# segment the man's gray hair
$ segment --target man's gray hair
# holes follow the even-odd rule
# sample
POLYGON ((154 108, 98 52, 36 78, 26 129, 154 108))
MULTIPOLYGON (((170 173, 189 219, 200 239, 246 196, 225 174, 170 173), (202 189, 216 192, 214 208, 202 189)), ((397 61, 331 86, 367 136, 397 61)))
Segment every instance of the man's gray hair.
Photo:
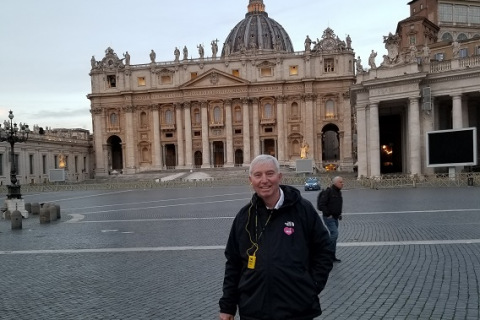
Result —
POLYGON ((249 169, 249 176, 251 176, 255 166, 260 165, 258 164, 270 163, 274 165, 276 170, 276 172, 280 172, 280 165, 277 159, 271 155, 261 154, 254 158, 251 163, 249 169))

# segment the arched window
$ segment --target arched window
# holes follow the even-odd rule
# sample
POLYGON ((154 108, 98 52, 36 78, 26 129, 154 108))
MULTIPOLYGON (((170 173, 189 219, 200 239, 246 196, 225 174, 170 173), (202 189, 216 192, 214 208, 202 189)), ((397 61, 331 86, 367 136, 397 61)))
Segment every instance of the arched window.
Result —
POLYGON ((194 124, 198 124, 197 125, 201 123, 200 109, 196 108, 194 110, 194 115, 193 120, 194 118, 194 124))
POLYGON ((147 117, 146 112, 141 112, 140 117, 140 126, 144 128, 147 127, 147 117))
POLYGON ((334 101, 330 100, 329 99, 326 103, 325 108, 325 115, 326 119, 331 119, 335 118, 335 105, 334 101))
POLYGON ((453 36, 448 32, 444 33, 442 36, 442 40, 445 41, 453 41, 453 36))
POLYGON ((460 33, 457 37, 457 39, 458 41, 467 40, 468 36, 463 33, 460 33))
POLYGON ((272 105, 268 103, 266 105, 265 103, 264 110, 264 119, 271 119, 273 118, 273 114, 272 105))
POLYGON ((291 117, 293 118, 297 118, 299 115, 298 104, 297 102, 293 102, 291 105, 291 117))
POLYGON ((116 113, 112 113, 110 116, 110 123, 112 126, 116 126, 118 125, 117 121, 118 123, 118 118, 116 113))
POLYGON ((220 123, 221 121, 221 113, 220 106, 219 108, 218 106, 214 108, 213 113, 214 119, 214 123, 220 123))
POLYGON ((170 109, 165 111, 165 118, 166 124, 172 124, 174 123, 173 114, 172 109, 171 111, 170 109))
POLYGON ((242 107, 239 106, 235 107, 234 112, 234 116, 235 122, 241 122, 242 120, 242 113, 241 108, 242 107))

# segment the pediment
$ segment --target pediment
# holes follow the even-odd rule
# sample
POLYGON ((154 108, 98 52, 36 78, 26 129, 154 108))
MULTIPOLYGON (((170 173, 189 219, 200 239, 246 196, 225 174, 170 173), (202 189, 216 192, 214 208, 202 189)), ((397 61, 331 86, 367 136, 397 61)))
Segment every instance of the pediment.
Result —
POLYGON ((205 73, 200 75, 193 79, 180 86, 180 89, 190 88, 194 88, 222 86, 243 85, 249 84, 250 82, 244 79, 236 77, 230 74, 221 71, 216 69, 211 69, 205 73))

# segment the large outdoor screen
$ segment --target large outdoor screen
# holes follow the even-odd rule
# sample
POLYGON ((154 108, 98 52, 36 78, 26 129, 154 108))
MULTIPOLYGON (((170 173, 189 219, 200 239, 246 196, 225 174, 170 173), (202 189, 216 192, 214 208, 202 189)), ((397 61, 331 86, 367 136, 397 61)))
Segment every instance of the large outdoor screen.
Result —
POLYGON ((447 167, 460 166, 477 165, 477 141, 476 128, 463 128, 459 129, 443 130, 427 132, 427 167, 447 167))

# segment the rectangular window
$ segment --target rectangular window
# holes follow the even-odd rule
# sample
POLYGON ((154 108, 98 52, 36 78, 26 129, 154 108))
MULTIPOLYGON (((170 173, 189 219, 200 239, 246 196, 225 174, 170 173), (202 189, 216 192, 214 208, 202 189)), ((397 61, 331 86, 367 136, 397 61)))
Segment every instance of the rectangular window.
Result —
POLYGON ((290 75, 298 75, 298 66, 290 66, 289 71, 290 71, 290 75))
POLYGON ((193 79, 197 78, 198 75, 197 72, 191 72, 191 79, 193 79))
POLYGON ((273 132, 273 128, 269 127, 266 127, 264 131, 266 132, 264 133, 272 133, 273 132))
POLYGON ((273 73, 272 70, 272 68, 262 68, 261 67, 260 72, 261 77, 271 77, 273 73))
POLYGON ((87 170, 87 158, 85 157, 83 157, 83 172, 86 172, 87 170))
POLYGON ((145 77, 139 77, 138 76, 137 81, 138 86, 146 86, 146 81, 145 77))
POLYGON ((453 22, 453 5, 451 4, 444 4, 440 3, 439 6, 439 20, 442 22, 453 22))
POLYGON ((479 46, 477 47, 476 48, 476 55, 480 55, 480 46, 479 46))
POLYGON ((469 9, 469 22, 472 24, 480 24, 480 6, 470 6, 469 9))
POLYGON ((3 163, 3 154, 0 154, 0 176, 3 176, 4 175, 3 170, 4 172, 3 163))
POLYGON ((166 138, 173 138, 173 133, 167 133, 165 134, 166 138))
POLYGON ((47 165, 46 164, 46 155, 42 155, 42 174, 46 174, 47 170, 46 169, 47 165))
POLYGON ((171 84, 172 82, 172 77, 169 75, 164 75, 160 77, 161 80, 161 84, 171 84))
POLYGON ((463 48, 459 50, 459 58, 467 58, 468 56, 468 48, 463 48))
POLYGON ((35 155, 31 154, 29 156, 29 174, 32 175, 34 174, 34 156, 35 155))
POLYGON ((74 158, 74 167, 75 173, 78 173, 78 158, 76 155, 74 158))
POLYGON ((334 72, 334 59, 330 58, 324 60, 324 69, 325 73, 327 73, 334 72))
POLYGON ((237 135, 241 135, 242 133, 242 129, 235 129, 234 133, 237 135))
POLYGON ((194 134, 194 136, 198 137, 201 136, 201 132, 199 131, 195 131, 194 134))
POLYGON ((240 77, 240 73, 238 69, 234 69, 233 71, 232 69, 232 75, 236 77, 240 77))
POLYGON ((54 157, 54 169, 58 169, 58 157, 56 154, 54 157))
POLYGON ((415 45, 416 43, 416 36, 410 36, 409 38, 411 46, 412 44, 415 45))
POLYGON ((444 53, 436 53, 435 56, 435 60, 439 61, 443 61, 444 59, 444 53))
POLYGON ((454 22, 465 23, 469 22, 468 21, 468 7, 464 5, 455 5, 454 8, 454 22))
POLYGON ((116 86, 116 76, 114 75, 107 75, 107 86, 110 88, 115 88, 116 86))

